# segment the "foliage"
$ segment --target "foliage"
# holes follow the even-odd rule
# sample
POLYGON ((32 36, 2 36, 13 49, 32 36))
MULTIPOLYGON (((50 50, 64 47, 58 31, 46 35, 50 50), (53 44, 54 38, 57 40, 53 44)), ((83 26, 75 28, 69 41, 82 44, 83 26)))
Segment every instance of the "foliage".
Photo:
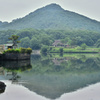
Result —
POLYGON ((24 37, 26 38, 23 38, 19 41, 21 41, 20 46, 25 48, 30 47, 30 41, 29 37, 24 37))
POLYGON ((49 48, 48 51, 48 52, 53 53, 60 53, 60 50, 64 52, 62 53, 96 53, 100 52, 99 48, 90 48, 88 47, 87 49, 83 50, 82 47, 68 48, 62 47, 64 48, 58 47, 52 47, 51 51, 49 48))
POLYGON ((30 54, 32 51, 32 49, 30 48, 20 48, 20 52, 22 53, 26 53, 30 54))
POLYGON ((18 41, 19 36, 15 35, 13 35, 7 39, 12 40, 13 44, 13 47, 17 48, 15 47, 17 47, 17 43, 20 43, 20 41, 18 41))
POLYGON ((100 46, 99 42, 100 36, 100 22, 95 21, 75 13, 68 11, 66 11, 63 9, 58 5, 49 5, 49 7, 47 6, 40 9, 36 11, 31 13, 23 18, 18 19, 14 20, 10 23, 6 23, 0 22, 0 44, 4 44, 7 43, 8 39, 8 38, 13 41, 14 46, 15 45, 20 42, 19 41, 20 39, 21 43, 19 45, 20 47, 27 48, 29 47, 35 50, 41 49, 42 45, 51 46, 54 41, 56 40, 60 40, 65 44, 72 46, 77 45, 77 46, 81 46, 84 42, 87 46, 94 46, 98 47, 100 46), (53 6, 56 9, 52 9, 53 6), (34 19, 33 17, 34 15, 34 19))
POLYGON ((41 44, 39 40, 33 37, 30 42, 30 46, 33 50, 37 50, 41 48, 41 44))
POLYGON ((33 51, 32 50, 31 48, 27 48, 25 52, 29 54, 33 51))
POLYGON ((9 37, 14 33, 18 36, 19 36, 18 40, 22 42, 19 44, 20 47, 27 48, 29 47, 35 50, 41 49, 40 48, 44 45, 51 46, 54 41, 58 39, 62 41, 63 41, 64 44, 68 44, 70 46, 75 46, 73 45, 82 46, 80 45, 84 43, 88 46, 94 46, 98 47, 97 44, 98 46, 97 39, 99 42, 100 37, 100 33, 98 32, 89 31, 85 30, 41 30, 29 29, 26 29, 22 30, 14 30, 0 31, 0 44, 6 44, 8 40, 9 37), (62 37, 58 37, 57 33, 58 35, 58 33, 62 35, 59 35, 62 37))
POLYGON ((8 53, 20 53, 20 49, 11 49, 9 47, 7 51, 6 49, 3 53, 3 54, 8 53))
POLYGON ((41 53, 47 53, 48 49, 48 47, 47 46, 43 46, 41 49, 41 53))
POLYGON ((95 44, 95 45, 97 48, 100 47, 100 39, 98 39, 96 43, 95 44))
POLYGON ((63 48, 59 48, 60 53, 63 53, 63 48))
POLYGON ((81 50, 81 47, 79 46, 76 47, 77 50, 81 50))
POLYGON ((26 53, 26 48, 20 48, 20 53, 26 53))
POLYGON ((85 50, 87 46, 84 42, 81 46, 81 49, 84 50, 85 50))
POLYGON ((14 49, 10 49, 9 47, 9 49, 4 51, 3 54, 8 53, 26 53, 31 54, 32 50, 31 48, 21 48, 17 49, 19 48, 14 49))

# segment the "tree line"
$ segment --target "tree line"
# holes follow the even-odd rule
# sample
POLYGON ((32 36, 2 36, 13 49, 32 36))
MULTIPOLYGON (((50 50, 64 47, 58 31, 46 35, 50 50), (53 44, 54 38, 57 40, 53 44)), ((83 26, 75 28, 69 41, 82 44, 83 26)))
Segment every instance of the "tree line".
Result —
POLYGON ((56 40, 60 40, 63 42, 61 43, 67 44, 72 46, 75 45, 80 46, 84 43, 88 46, 92 46, 99 47, 100 45, 100 33, 98 32, 83 30, 45 30, 29 29, 24 29, 22 30, 1 30, 0 33, 0 44, 6 44, 8 40, 9 37, 11 37, 11 35, 15 34, 19 36, 19 41, 21 41, 21 44, 20 42, 19 46, 27 48, 30 47, 35 50, 39 49, 43 46, 45 45, 47 46, 51 46, 54 41, 56 40))

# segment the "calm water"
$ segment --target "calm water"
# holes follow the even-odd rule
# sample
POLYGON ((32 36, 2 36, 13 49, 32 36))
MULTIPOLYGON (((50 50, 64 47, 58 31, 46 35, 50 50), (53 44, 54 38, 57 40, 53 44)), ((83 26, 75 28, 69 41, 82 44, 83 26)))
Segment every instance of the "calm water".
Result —
POLYGON ((0 100, 100 100, 100 60, 99 55, 92 54, 86 55, 81 54, 77 55, 58 55, 55 54, 51 55, 41 55, 43 56, 37 55, 32 55, 31 57, 31 61, 14 61, 6 62, 8 61, 2 62, 0 62, 0 81, 4 82, 6 85, 5 91, 0 91, 0 100))

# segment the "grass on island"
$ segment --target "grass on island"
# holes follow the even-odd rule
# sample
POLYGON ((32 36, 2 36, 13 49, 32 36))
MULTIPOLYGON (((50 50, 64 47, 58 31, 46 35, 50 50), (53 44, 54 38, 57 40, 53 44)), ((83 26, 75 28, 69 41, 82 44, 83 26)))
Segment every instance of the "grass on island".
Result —
POLYGON ((31 48, 18 48, 14 49, 8 48, 7 50, 3 51, 3 54, 10 53, 24 53, 31 54, 32 50, 31 48))

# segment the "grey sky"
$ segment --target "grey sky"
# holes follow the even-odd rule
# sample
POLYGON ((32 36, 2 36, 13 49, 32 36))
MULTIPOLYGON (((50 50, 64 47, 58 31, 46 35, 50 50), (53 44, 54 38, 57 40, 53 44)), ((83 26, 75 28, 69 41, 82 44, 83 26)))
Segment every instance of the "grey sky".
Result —
POLYGON ((31 12, 32 12, 37 9, 52 3, 56 3, 60 5, 62 5, 60 6, 66 10, 68 10, 81 14, 96 20, 100 21, 100 12, 99 14, 100 8, 100 0, 0 0, 0 21, 12 21, 14 19, 18 18, 23 17, 31 12))

